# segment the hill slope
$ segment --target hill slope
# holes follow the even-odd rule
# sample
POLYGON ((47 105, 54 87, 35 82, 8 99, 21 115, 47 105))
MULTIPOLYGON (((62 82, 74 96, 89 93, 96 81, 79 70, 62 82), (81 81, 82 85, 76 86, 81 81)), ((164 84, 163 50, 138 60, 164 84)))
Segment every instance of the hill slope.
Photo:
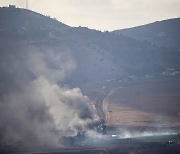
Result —
MULTIPOLYGON (((175 50, 170 50, 153 45, 147 42, 142 42, 129 37, 108 32, 102 32, 82 27, 71 27, 61 23, 56 20, 44 16, 28 10, 12 8, 0 8, 0 37, 1 71, 1 78, 8 80, 7 82, 9 85, 9 80, 7 76, 23 78, 23 81, 32 76, 33 78, 32 72, 28 72, 26 67, 27 59, 25 59, 31 51, 40 51, 45 57, 46 65, 52 69, 56 68, 60 69, 62 64, 57 60, 50 59, 49 53, 53 54, 56 59, 59 54, 67 54, 74 60, 74 69, 66 80, 66 82, 73 83, 80 83, 103 80, 111 78, 116 78, 129 75, 143 76, 141 75, 160 73, 168 67, 179 68, 179 53, 177 54, 175 50), (15 70, 19 69, 18 74, 15 70)), ((68 70, 64 71, 68 73, 68 70)))
POLYGON ((114 33, 118 34, 122 34, 135 39, 142 41, 147 41, 156 45, 165 47, 170 48, 174 48, 178 50, 180 49, 180 18, 176 18, 167 20, 161 21, 159 21, 145 25, 140 26, 126 29, 119 30, 115 30, 114 33))

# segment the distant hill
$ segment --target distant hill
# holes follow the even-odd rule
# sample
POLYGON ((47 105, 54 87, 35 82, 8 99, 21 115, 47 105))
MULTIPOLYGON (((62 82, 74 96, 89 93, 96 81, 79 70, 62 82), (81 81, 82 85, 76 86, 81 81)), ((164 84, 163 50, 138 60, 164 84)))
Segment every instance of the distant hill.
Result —
POLYGON ((17 38, 18 37, 22 39, 22 37, 32 37, 32 39, 36 39, 42 37, 47 37, 47 31, 52 30, 59 29, 63 29, 68 27, 68 26, 58 21, 47 16, 44 16, 38 13, 31 11, 23 9, 10 7, 5 7, 0 9, 0 31, 4 38, 11 39, 17 38))
MULTIPOLYGON (((33 75, 26 70, 26 61, 24 58, 27 52, 31 51, 40 51, 45 54, 49 52, 55 53, 55 56, 62 52, 67 52, 71 54, 77 66, 68 79, 67 77, 67 82, 72 83, 82 83, 94 81, 105 80, 111 78, 117 78, 129 75, 133 75, 140 76, 148 74, 154 74, 162 72, 168 67, 172 67, 179 70, 180 62, 179 63, 180 54, 175 50, 169 50, 168 48, 162 47, 155 43, 155 45, 148 41, 141 42, 143 41, 134 37, 130 38, 130 36, 125 34, 126 30, 111 32, 103 32, 86 28, 87 27, 71 27, 51 18, 28 10, 15 8, 0 8, 0 55, 1 53, 0 62, 1 60, 0 69, 1 73, 0 78, 4 80, 13 87, 14 83, 12 78, 17 77, 24 79, 20 81, 26 81, 26 78, 33 77, 33 75), (123 35, 119 35, 122 31, 123 35)), ((60 67, 58 61, 52 62, 47 60, 49 68, 60 67)), ((149 30, 148 33, 154 34, 155 32, 149 30)), ((169 33, 162 29, 169 37, 169 33)), ((4 82, 1 86, 3 87, 6 82, 4 82)), ((166 23, 162 22, 166 25, 165 27, 168 29, 166 23)), ((143 29, 143 26, 139 27, 143 29)), ((139 36, 143 36, 143 33, 139 36)), ((165 40, 164 44, 166 44, 165 40)))
POLYGON ((45 29, 60 28, 64 28, 68 27, 68 26, 58 21, 54 18, 50 18, 49 16, 45 16, 35 12, 28 10, 24 9, 7 7, 2 7, 4 8, 0 8, 0 22, 1 22, 0 26, 1 30, 19 30, 22 28, 28 28, 28 26, 31 30, 32 28, 39 29, 45 29))
POLYGON ((172 19, 160 21, 159 21, 145 25, 140 26, 126 29, 112 31, 117 34, 122 34, 127 36, 138 40, 143 42, 146 41, 147 41, 156 45, 168 48, 172 48, 178 50, 180 50, 180 18, 176 18, 172 19))

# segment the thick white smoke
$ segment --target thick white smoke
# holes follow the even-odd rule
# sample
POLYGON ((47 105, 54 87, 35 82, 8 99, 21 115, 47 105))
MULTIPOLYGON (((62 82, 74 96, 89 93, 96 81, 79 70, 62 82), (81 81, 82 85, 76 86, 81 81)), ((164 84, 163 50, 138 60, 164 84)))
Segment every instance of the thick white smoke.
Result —
MULTIPOLYGON (((10 144, 22 143, 29 147, 33 142, 37 146, 50 144, 57 145, 59 137, 66 135, 71 135, 76 134, 78 130, 87 128, 88 123, 92 122, 95 118, 92 113, 90 103, 87 97, 82 95, 81 90, 78 88, 71 89, 60 85, 67 78, 70 76, 72 71, 76 68, 76 64, 69 52, 60 52, 48 50, 44 51, 40 51, 36 49, 33 49, 25 53, 19 52, 12 60, 12 55, 6 57, 7 63, 13 64, 6 70, 11 70, 11 74, 13 74, 12 80, 18 85, 12 90, 7 90, 3 92, 0 104, 0 119, 1 141, 10 144), (20 72, 28 75, 21 74, 18 74, 20 72)), ((7 73, 7 78, 9 74, 7 73)))

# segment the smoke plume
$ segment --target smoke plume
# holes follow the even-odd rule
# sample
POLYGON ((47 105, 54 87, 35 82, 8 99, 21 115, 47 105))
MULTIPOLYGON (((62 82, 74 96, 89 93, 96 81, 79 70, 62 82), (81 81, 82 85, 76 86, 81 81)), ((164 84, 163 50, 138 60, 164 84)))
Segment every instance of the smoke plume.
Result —
POLYGON ((65 52, 47 49, 31 48, 26 51, 19 51, 15 53, 11 51, 4 53, 2 53, 0 69, 1 73, 0 78, 5 80, 0 86, 1 97, 0 102, 0 136, 1 142, 6 143, 11 145, 19 143, 23 144, 26 146, 32 146, 33 142, 37 146, 50 144, 57 145, 60 137, 66 135, 72 135, 76 134, 78 130, 82 130, 86 129, 87 125, 95 119, 92 113, 90 103, 87 97, 82 94, 80 88, 75 88, 71 89, 67 86, 63 86, 63 84, 71 75, 72 71, 76 69, 76 63, 68 50, 63 51, 65 52))

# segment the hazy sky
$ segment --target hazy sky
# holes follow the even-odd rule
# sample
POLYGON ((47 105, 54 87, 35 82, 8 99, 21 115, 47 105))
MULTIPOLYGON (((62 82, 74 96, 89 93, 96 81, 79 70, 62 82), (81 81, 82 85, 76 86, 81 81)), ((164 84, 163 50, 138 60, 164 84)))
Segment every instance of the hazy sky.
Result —
MULTIPOLYGON (((29 0, 29 7, 30 9, 52 17, 54 17, 63 22, 71 26, 79 26, 79 25, 102 30, 111 30, 130 27, 147 23, 152 22, 158 20, 168 19, 169 18, 180 17, 180 0, 29 0)), ((0 0, 0 6, 11 4, 15 4, 19 7, 25 7, 25 0, 0 0)))

